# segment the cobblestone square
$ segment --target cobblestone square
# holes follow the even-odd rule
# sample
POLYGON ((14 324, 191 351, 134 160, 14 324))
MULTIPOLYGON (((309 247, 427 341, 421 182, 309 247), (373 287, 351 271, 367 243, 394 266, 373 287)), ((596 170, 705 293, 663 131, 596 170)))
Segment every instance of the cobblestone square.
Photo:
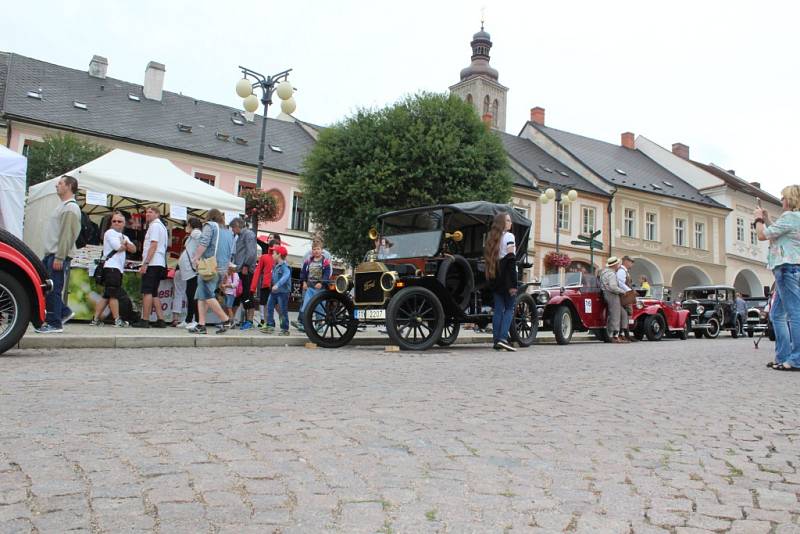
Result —
POLYGON ((781 534, 800 533, 800 374, 766 370, 774 345, 765 341, 757 352, 748 339, 715 340, 645 342, 622 347, 599 343, 541 344, 512 354, 495 352, 486 345, 458 346, 421 353, 384 353, 382 347, 358 347, 335 351, 294 348, 241 348, 106 350, 16 350, 0 360, 0 532, 261 532, 426 533, 510 532, 677 533, 715 532, 781 534))

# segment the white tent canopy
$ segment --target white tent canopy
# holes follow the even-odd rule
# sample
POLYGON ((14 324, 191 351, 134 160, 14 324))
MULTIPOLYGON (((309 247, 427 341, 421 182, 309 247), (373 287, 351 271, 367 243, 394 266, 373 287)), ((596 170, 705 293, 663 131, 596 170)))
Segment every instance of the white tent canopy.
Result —
MULTIPOLYGON (((66 174, 75 177, 78 181, 80 190, 108 195, 108 207, 98 206, 100 211, 142 205, 175 205, 202 211, 214 208, 227 212, 243 213, 245 206, 244 199, 204 183, 187 174, 166 159, 143 155, 119 149, 114 150, 66 174)), ((54 189, 59 177, 30 187, 25 211, 26 223, 25 240, 37 253, 41 253, 41 228, 43 223, 60 202, 54 189)), ((87 211, 97 212, 96 208, 87 211)))
POLYGON ((17 237, 22 239, 27 162, 25 157, 0 145, 0 227, 8 231, 17 237))

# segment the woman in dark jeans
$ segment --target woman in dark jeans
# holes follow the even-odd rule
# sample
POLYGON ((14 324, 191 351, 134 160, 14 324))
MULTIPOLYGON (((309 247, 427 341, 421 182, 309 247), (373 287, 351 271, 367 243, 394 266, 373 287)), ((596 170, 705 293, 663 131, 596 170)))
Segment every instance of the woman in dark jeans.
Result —
POLYGON ((184 242, 184 249, 180 255, 178 275, 183 277, 186 284, 187 312, 184 321, 176 326, 189 329, 196 326, 197 314, 197 302, 195 298, 195 294, 197 287, 197 273, 190 261, 199 244, 199 240, 202 233, 202 221, 196 217, 189 217, 187 221, 186 230, 188 234, 184 242))
POLYGON ((485 269, 486 278, 492 288, 494 296, 493 329, 494 350, 517 351, 509 342, 508 337, 515 306, 515 299, 517 292, 516 251, 514 235, 511 231, 512 223, 510 214, 506 212, 500 212, 495 216, 490 230, 487 237, 484 251, 485 269))
POLYGON ((800 186, 794 185, 782 189, 781 198, 783 212, 777 220, 771 221, 766 210, 758 208, 754 211, 755 223, 759 241, 769 241, 768 266, 774 273, 776 295, 770 311, 770 316, 774 328, 776 341, 776 354, 774 362, 767 363, 772 369, 786 371, 800 371, 800 186))

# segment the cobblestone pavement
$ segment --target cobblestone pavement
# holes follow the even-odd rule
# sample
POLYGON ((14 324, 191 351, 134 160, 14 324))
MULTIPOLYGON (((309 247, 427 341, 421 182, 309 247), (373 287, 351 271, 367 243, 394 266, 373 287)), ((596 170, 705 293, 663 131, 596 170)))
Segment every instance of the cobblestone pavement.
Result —
POLYGON ((414 533, 441 532, 663 532, 800 533, 800 373, 781 373, 764 368, 774 345, 765 341, 757 352, 748 340, 666 340, 626 346, 595 344, 537 346, 512 354, 495 352, 481 344, 423 353, 385 353, 377 346, 335 351, 301 349, 220 349, 15 351, 0 359, 0 532, 279 532, 414 533))

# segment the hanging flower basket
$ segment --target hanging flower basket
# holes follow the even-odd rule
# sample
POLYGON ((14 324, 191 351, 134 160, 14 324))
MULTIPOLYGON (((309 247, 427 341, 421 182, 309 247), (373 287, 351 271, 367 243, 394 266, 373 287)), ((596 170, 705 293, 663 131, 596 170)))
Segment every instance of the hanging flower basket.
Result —
POLYGON ((550 252, 544 256, 544 263, 545 267, 552 269, 566 268, 570 266, 572 262, 571 258, 567 254, 554 252, 550 252))
POLYGON ((277 200, 272 193, 265 191, 252 189, 244 192, 243 196, 245 200, 245 209, 248 217, 256 215, 259 222, 269 222, 277 219, 279 208, 277 200))

